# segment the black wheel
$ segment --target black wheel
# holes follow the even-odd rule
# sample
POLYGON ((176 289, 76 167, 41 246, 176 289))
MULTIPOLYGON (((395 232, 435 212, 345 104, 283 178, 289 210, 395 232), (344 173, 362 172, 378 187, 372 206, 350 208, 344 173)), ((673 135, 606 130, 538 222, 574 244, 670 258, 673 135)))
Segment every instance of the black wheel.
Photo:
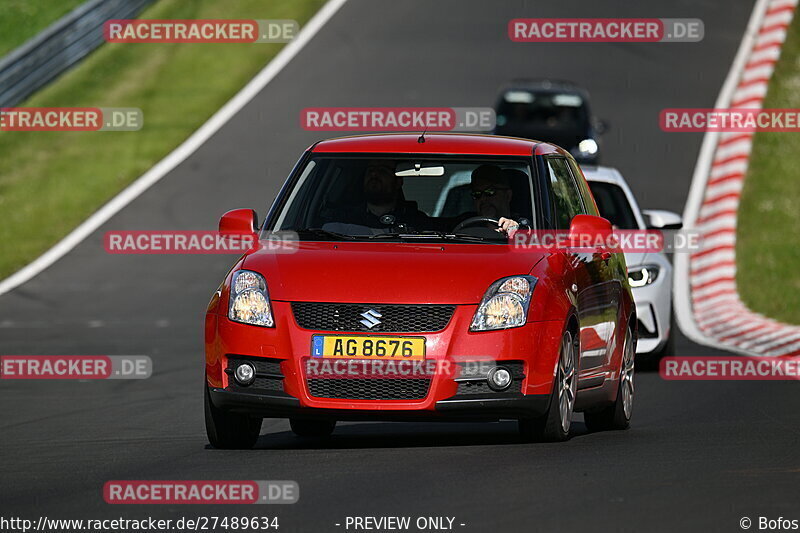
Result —
POLYGON ((590 431, 617 430, 629 429, 632 412, 634 393, 634 364, 635 344, 631 330, 628 329, 626 335, 619 381, 618 391, 614 402, 601 410, 593 412, 589 411, 584 413, 585 424, 590 431))
POLYGON ((262 419, 240 414, 226 412, 214 406, 206 384, 204 388, 205 423, 207 435, 210 443, 214 448, 223 449, 251 449, 255 444, 259 436, 262 423, 262 419))
POLYGON ((559 360, 550 400, 548 412, 539 418, 519 419, 519 431, 524 441, 560 442, 568 439, 575 402, 577 386, 577 349, 571 333, 567 331, 563 335, 560 349, 559 360))
POLYGON ((300 437, 305 437, 320 438, 330 436, 333 432, 336 425, 336 421, 324 420, 318 420, 296 419, 292 418, 290 421, 290 425, 293 432, 300 437))

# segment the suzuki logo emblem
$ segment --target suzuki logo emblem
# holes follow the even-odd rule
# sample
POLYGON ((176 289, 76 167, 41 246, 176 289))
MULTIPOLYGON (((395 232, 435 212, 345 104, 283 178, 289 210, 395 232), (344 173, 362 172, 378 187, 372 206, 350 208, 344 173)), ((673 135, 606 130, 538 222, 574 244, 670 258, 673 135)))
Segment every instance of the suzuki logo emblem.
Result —
POLYGON ((359 315, 365 318, 359 321, 361 324, 370 329, 380 324, 382 320, 378 320, 383 316, 379 312, 373 309, 370 309, 359 315))

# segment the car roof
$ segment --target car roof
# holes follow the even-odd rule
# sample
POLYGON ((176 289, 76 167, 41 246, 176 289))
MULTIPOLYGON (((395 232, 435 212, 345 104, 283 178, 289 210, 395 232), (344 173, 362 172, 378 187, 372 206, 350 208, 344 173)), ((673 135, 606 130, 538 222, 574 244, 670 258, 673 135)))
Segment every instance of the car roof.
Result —
POLYGON ((321 141, 309 148, 313 153, 375 153, 452 154, 523 156, 554 154, 569 155, 566 151, 555 145, 534 140, 491 135, 455 133, 424 133, 425 142, 419 142, 421 133, 388 133, 342 137, 321 141))
POLYGON ((524 90, 540 92, 559 92, 580 94, 588 99, 588 94, 586 90, 580 86, 572 82, 563 80, 539 79, 514 79, 505 85, 502 92, 506 92, 510 90, 524 90))
POLYGON ((588 181, 599 181, 616 184, 626 188, 627 184, 622 176, 616 168, 603 166, 581 165, 581 168, 585 176, 588 181))

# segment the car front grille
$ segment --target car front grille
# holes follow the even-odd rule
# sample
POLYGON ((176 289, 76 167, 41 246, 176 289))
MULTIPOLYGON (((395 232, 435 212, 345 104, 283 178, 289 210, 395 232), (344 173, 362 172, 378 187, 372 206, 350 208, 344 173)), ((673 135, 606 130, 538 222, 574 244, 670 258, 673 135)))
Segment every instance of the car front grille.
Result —
POLYGON ((443 330, 449 322, 455 310, 455 305, 414 305, 380 304, 329 303, 309 302, 292 302, 292 307, 295 318, 300 328, 323 331, 358 331, 403 333, 404 332, 434 332, 443 330))
POLYGON ((319 398, 360 400, 421 400, 427 396, 431 380, 426 378, 376 379, 338 379, 308 378, 307 383, 310 395, 319 398))

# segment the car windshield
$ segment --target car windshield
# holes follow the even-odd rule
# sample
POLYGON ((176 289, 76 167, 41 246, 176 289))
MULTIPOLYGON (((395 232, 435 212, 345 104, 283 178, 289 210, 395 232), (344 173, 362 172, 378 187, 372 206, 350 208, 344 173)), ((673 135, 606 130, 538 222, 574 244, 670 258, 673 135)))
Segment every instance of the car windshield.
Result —
POLYGON ((610 221, 615 228, 626 230, 639 229, 636 219, 631 206, 623 189, 615 184, 603 182, 589 181, 588 184, 597 204, 600 215, 610 221))
POLYGON ((524 127, 531 130, 545 132, 554 130, 563 131, 586 130, 588 122, 588 115, 583 98, 578 94, 573 93, 547 92, 538 92, 526 90, 510 90, 505 92, 498 105, 496 110, 498 126, 516 127, 524 127))
POLYGON ((297 232, 301 239, 345 240, 402 239, 450 239, 459 238, 465 242, 508 242, 505 234, 497 231, 497 220, 502 217, 514 220, 524 229, 534 221, 530 166, 527 160, 480 157, 420 157, 377 154, 368 156, 354 155, 341 156, 319 155, 307 160, 269 230, 297 232))

